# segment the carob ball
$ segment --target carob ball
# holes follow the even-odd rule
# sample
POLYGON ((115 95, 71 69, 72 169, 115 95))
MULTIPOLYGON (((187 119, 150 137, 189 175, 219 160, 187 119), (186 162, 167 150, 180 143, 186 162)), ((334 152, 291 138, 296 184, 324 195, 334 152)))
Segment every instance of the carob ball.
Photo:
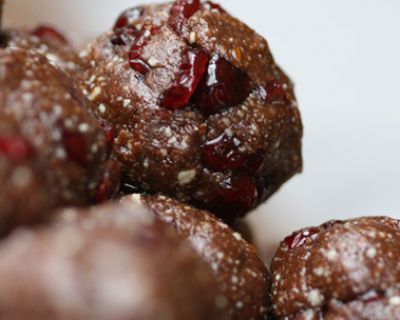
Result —
POLYGON ((214 280, 207 267, 176 232, 157 220, 150 212, 144 212, 145 208, 131 205, 110 205, 83 211, 72 209, 61 212, 59 218, 54 224, 40 229, 18 231, 0 244, 0 311, 2 318, 10 320, 30 319, 35 320, 51 319, 58 320, 151 320, 155 319, 172 320, 180 320, 227 319, 215 305, 218 295, 214 280))
POLYGON ((21 49, 9 48, 0 50, 0 174, 5 182, 0 185, 0 234, 19 224, 37 222, 46 216, 52 209, 67 205, 86 205, 105 200, 114 195, 118 187, 119 164, 108 161, 113 138, 107 137, 102 128, 89 113, 90 102, 64 73, 54 67, 41 55, 21 49))
POLYGON ((133 202, 146 206, 159 218, 167 224, 171 226, 182 236, 187 239, 198 254, 209 266, 217 281, 219 286, 224 294, 229 314, 228 319, 265 319, 268 311, 268 271, 258 256, 255 248, 244 240, 239 234, 209 213, 189 206, 164 196, 148 196, 135 194, 121 199, 122 202, 127 203, 133 202))
POLYGON ((162 193, 211 211, 226 220, 232 220, 245 214, 268 198, 287 180, 302 169, 301 145, 302 125, 291 81, 275 63, 265 40, 246 25, 234 18, 219 6, 209 2, 179 0, 171 4, 153 5, 133 8, 126 11, 118 18, 113 29, 92 42, 81 54, 87 68, 80 84, 93 103, 97 117, 112 123, 116 132, 114 151, 132 185, 151 193, 162 193))
POLYGON ((371 320, 379 320, 400 319, 400 270, 399 266, 400 252, 400 222, 391 218, 381 217, 370 217, 344 221, 332 221, 317 227, 306 228, 294 233, 282 242, 273 260, 271 269, 272 287, 272 312, 275 319, 317 320, 326 319, 352 320, 356 319, 371 320))

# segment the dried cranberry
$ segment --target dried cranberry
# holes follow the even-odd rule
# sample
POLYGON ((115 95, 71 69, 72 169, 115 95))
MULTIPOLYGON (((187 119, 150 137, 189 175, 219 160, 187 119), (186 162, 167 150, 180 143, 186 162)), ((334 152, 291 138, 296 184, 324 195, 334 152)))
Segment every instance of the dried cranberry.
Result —
POLYGON ((103 175, 102 181, 100 183, 96 191, 96 203, 102 203, 114 197, 117 193, 119 189, 120 181, 120 165, 116 162, 113 161, 108 163, 103 175))
POLYGON ((197 12, 201 8, 200 0, 176 0, 173 4, 170 13, 170 17, 168 22, 170 26, 177 34, 182 35, 184 26, 189 18, 197 12))
POLYGON ((270 104, 273 103, 281 102, 285 102, 288 100, 286 92, 282 84, 279 82, 275 80, 271 80, 267 82, 265 87, 267 95, 266 98, 266 102, 270 104))
POLYGON ((114 25, 113 30, 115 31, 119 29, 125 28, 131 25, 132 23, 143 15, 144 9, 143 7, 135 7, 124 11, 118 18, 114 25))
POLYGON ((129 53, 129 57, 130 67, 135 70, 142 75, 145 75, 150 70, 150 66, 141 58, 143 52, 143 48, 147 45, 151 38, 158 30, 158 28, 154 27, 151 21, 146 21, 136 36, 131 46, 129 53))
POLYGON ((192 102, 203 114, 208 115, 218 112, 222 109, 240 104, 247 98, 250 92, 250 80, 247 74, 233 65, 225 59, 215 54, 211 59, 208 67, 207 72, 201 81, 192 99, 192 102))
POLYGON ((68 42, 64 35, 58 31, 54 28, 46 25, 41 25, 31 31, 31 34, 36 36, 44 40, 60 43, 64 45, 68 45, 68 42))
POLYGON ((82 165, 86 166, 89 162, 87 149, 85 136, 81 132, 76 132, 64 131, 63 136, 63 140, 66 151, 69 158, 70 159, 82 165))
POLYGON ((104 132, 105 136, 105 139, 108 150, 108 152, 109 154, 112 150, 114 143, 114 136, 115 132, 113 127, 111 123, 105 120, 100 120, 99 123, 104 132))
POLYGON ((209 168, 219 171, 223 171, 228 169, 233 170, 243 168, 245 164, 246 160, 244 154, 240 152, 235 144, 233 139, 229 137, 224 133, 217 138, 213 140, 207 142, 202 148, 202 158, 209 168))
POLYGON ((22 161, 27 159, 34 154, 34 150, 30 143, 25 139, 21 137, 0 137, 0 154, 8 159, 12 161, 22 161))
POLYGON ((221 6, 217 4, 212 2, 213 1, 206 1, 205 3, 205 7, 209 9, 210 10, 215 10, 219 12, 220 13, 226 13, 226 12, 221 6))
POLYGON ((209 57, 205 52, 200 49, 192 49, 187 52, 184 62, 180 66, 180 71, 175 80, 171 88, 165 92, 161 104, 162 107, 172 110, 176 110, 187 106, 198 85, 206 70, 209 59, 209 57))
POLYGON ((226 219, 231 219, 242 216, 252 208, 253 208, 257 200, 258 196, 257 188, 251 179, 245 175, 240 173, 238 174, 233 174, 223 179, 213 191, 213 199, 211 199, 211 209, 222 215, 226 219))
POLYGON ((298 248, 304 245, 307 239, 311 238, 315 235, 321 232, 321 228, 309 228, 293 234, 289 236, 284 239, 285 242, 289 248, 290 249, 298 248))
POLYGON ((135 29, 129 28, 125 28, 121 29, 118 29, 114 31, 114 35, 112 36, 110 40, 113 45, 117 46, 121 46, 131 44, 135 38, 136 34, 137 36, 137 32, 135 29))
POLYGON ((215 139, 205 143, 202 148, 202 158, 208 167, 214 170, 220 171, 231 170, 243 170, 253 175, 257 174, 264 162, 264 152, 259 151, 252 155, 245 155, 244 153, 240 152, 234 138, 228 136, 224 133, 215 139))

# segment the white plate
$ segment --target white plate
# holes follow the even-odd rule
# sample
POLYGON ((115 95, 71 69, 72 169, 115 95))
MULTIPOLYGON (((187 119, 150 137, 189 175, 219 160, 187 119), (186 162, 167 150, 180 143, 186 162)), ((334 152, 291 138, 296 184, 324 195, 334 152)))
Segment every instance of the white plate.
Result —
MULTIPOLYGON (((250 217, 255 227, 259 241, 265 251, 270 253, 281 238, 297 228, 322 222, 332 218, 346 218, 363 215, 384 214, 400 217, 400 97, 400 44, 398 40, 400 27, 400 1, 392 0, 372 1, 320 0, 306 0, 300 1, 220 0, 225 7, 267 37, 277 60, 296 82, 297 92, 305 126, 304 153, 305 169, 303 174, 293 179, 263 207, 250 217)), ((66 30, 79 42, 89 39, 112 25, 116 16, 122 9, 140 3, 133 0, 68 0, 8 0, 6 18, 6 23, 18 26, 31 26, 37 22, 51 22, 66 30)))

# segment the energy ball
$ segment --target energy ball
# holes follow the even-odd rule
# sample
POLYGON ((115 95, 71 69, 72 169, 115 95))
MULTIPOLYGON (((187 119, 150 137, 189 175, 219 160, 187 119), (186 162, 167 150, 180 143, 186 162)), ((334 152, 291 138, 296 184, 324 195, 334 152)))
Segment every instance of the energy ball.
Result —
POLYGON ((188 244, 171 229, 140 207, 131 204, 98 207, 92 211, 80 211, 73 209, 64 211, 54 224, 34 230, 19 230, 0 244, 0 313, 4 319, 13 320, 27 319, 82 320, 94 319, 99 320, 151 320, 155 319, 172 320, 202 319, 219 320, 228 319, 221 316, 222 309, 218 309, 215 304, 218 294, 213 277, 206 266, 192 250, 188 244), (28 266, 23 261, 30 262, 28 266))
POLYGON ((211 211, 227 221, 243 216, 269 197, 287 180, 302 169, 301 143, 302 125, 291 82, 274 61, 265 39, 217 5, 209 2, 179 0, 172 3, 138 7, 127 10, 118 18, 113 29, 92 42, 80 55, 87 65, 80 85, 92 101, 97 118, 111 122, 115 131, 114 154, 122 165, 125 177, 137 188, 150 193, 162 193, 211 211))
POLYGON ((125 203, 133 202, 143 205, 154 213, 160 219, 172 227, 182 236, 187 239, 198 254, 209 266, 217 281, 219 286, 224 294, 229 314, 228 319, 246 319, 263 320, 267 316, 269 291, 268 286, 268 271, 258 256, 255 248, 244 240, 241 236, 225 224, 207 212, 189 206, 164 196, 148 196, 135 194, 121 199, 125 203))
POLYGON ((89 113, 90 102, 65 74, 50 64, 46 58, 41 55, 21 49, 9 48, 0 50, 0 175, 4 181, 0 186, 0 233, 3 233, 20 224, 39 222, 54 208, 73 205, 80 206, 103 201, 111 197, 118 188, 119 164, 108 160, 112 146, 112 139, 89 113))
POLYGON ((17 48, 35 52, 44 56, 55 66, 59 68, 70 76, 74 78, 83 70, 83 63, 76 51, 73 48, 65 36, 53 27, 45 25, 40 25, 31 30, 5 29, 0 33, 0 47, 7 48, 17 48))
POLYGON ((271 268, 272 294, 272 309, 273 319, 308 320, 332 320, 336 319, 351 320, 355 319, 378 320, 400 319, 400 270, 399 266, 400 250, 400 221, 384 217, 369 217, 345 221, 332 221, 317 227, 306 228, 294 233, 282 242, 273 260, 271 268))

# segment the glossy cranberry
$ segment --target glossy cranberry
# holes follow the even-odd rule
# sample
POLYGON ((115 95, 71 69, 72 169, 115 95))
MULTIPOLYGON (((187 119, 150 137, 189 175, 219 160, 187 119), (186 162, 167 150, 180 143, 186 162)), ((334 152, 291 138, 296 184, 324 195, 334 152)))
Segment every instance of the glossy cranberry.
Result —
POLYGON ((213 191, 213 197, 211 205, 213 211, 214 210, 227 219, 230 219, 242 216, 255 206, 258 196, 257 188, 254 183, 248 176, 238 173, 240 174, 233 174, 220 181, 218 186, 213 191))
POLYGON ((207 142, 202 148, 202 158, 208 167, 214 170, 223 171, 228 169, 233 170, 242 168, 245 166, 246 160, 244 154, 240 152, 234 142, 234 139, 229 137, 225 134, 223 134, 215 139, 207 142))
POLYGON ((36 36, 44 40, 60 43, 64 45, 68 45, 68 42, 64 35, 58 31, 54 28, 46 25, 41 25, 31 31, 31 34, 36 36))
POLYGON ((65 131, 63 135, 63 140, 66 151, 69 158, 73 161, 85 166, 88 165, 89 161, 87 152, 86 141, 85 136, 79 132, 75 132, 65 131))
POLYGON ((171 88, 165 92, 161 104, 162 107, 172 110, 176 110, 187 106, 206 70, 209 59, 209 57, 205 52, 200 49, 192 49, 187 52, 184 61, 180 66, 180 71, 175 80, 171 88))
POLYGON ((215 54, 211 59, 206 73, 199 85, 192 99, 192 102, 203 114, 208 115, 219 112, 222 109, 240 104, 247 98, 250 92, 250 80, 247 74, 236 67, 225 59, 215 54))
POLYGON ((170 26, 177 34, 182 35, 184 26, 187 22, 189 18, 197 12, 201 8, 200 0, 176 0, 173 4, 170 13, 169 21, 168 22, 170 26))
POLYGON ((0 155, 3 156, 12 161, 22 161, 26 160, 34 154, 34 150, 29 142, 25 139, 21 137, 0 137, 0 155))
POLYGON ((150 69, 150 67, 141 57, 143 49, 148 43, 153 35, 158 31, 158 28, 154 27, 151 21, 146 21, 139 32, 137 34, 131 46, 129 53, 129 57, 130 67, 142 75, 145 75, 150 69))
POLYGON ((113 28, 114 30, 115 31, 119 29, 125 28, 129 26, 142 16, 144 9, 141 7, 135 7, 124 11, 118 18, 113 28))
POLYGON ((217 4, 212 2, 213 1, 206 1, 204 4, 205 7, 210 10, 215 10, 219 12, 220 13, 226 13, 226 12, 221 6, 217 4))
POLYGON ((261 168, 264 162, 264 152, 259 151, 252 155, 247 155, 239 151, 238 147, 235 143, 235 139, 227 136, 225 133, 215 139, 207 142, 202 147, 202 158, 205 164, 210 168, 217 171, 234 170, 242 170, 247 172, 252 175, 257 174, 261 168))
POLYGON ((136 35, 137 35, 137 31, 135 29, 131 28, 121 28, 123 29, 118 29, 114 31, 114 35, 110 38, 111 43, 115 46, 122 46, 131 44, 134 40, 136 35))
POLYGON ((289 236, 284 239, 285 242, 289 248, 290 249, 298 248, 304 245, 308 238, 309 239, 310 239, 317 234, 321 232, 321 228, 309 228, 293 234, 289 236))
POLYGON ((109 162, 104 172, 102 180, 99 185, 96 191, 96 200, 95 198, 97 204, 105 202, 113 198, 117 193, 119 189, 121 179, 120 176, 120 165, 116 162, 109 162))
POLYGON ((279 82, 275 80, 271 80, 267 82, 265 87, 267 95, 266 98, 266 102, 270 104, 272 103, 285 102, 288 100, 287 95, 285 90, 282 84, 279 82))

